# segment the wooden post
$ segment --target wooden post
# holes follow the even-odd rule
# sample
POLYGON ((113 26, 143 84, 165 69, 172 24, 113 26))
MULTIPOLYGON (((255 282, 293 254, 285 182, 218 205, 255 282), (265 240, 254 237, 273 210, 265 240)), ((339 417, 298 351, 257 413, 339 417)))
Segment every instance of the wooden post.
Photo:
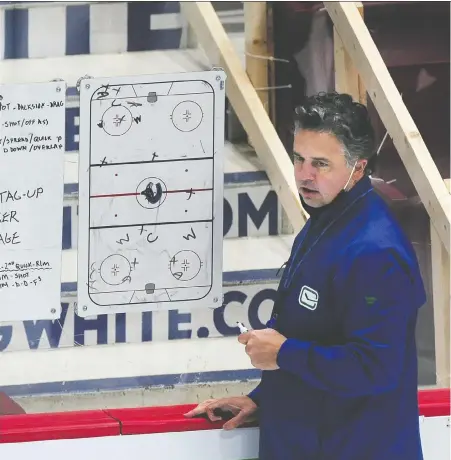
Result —
POLYGON ((369 95, 397 150, 425 208, 448 254, 451 248, 450 228, 451 222, 451 196, 446 187, 425 143, 396 86, 355 4, 338 1, 339 2, 323 2, 340 36, 343 43, 363 81, 369 95))
POLYGON ((256 152, 261 161, 271 183, 296 233, 302 228, 308 218, 307 212, 303 209, 295 182, 291 160, 257 94, 237 55, 236 51, 217 16, 210 2, 180 2, 180 9, 195 30, 198 39, 210 61, 213 65, 222 67, 227 75, 226 92, 235 112, 248 135, 252 140, 256 152))
MULTIPOLYGON (((350 94, 354 100, 366 105, 367 102, 366 93, 363 83, 354 65, 350 56, 346 50, 335 26, 334 27, 334 57, 335 79, 335 88, 337 92, 350 94)), ((363 19, 364 13, 364 8, 362 2, 354 2, 356 5, 360 14, 363 19)))
MULTIPOLYGON (((450 325, 450 303, 451 299, 450 290, 450 258, 438 235, 432 222, 430 227, 431 235, 432 275, 433 302, 434 320, 435 350, 436 378, 436 385, 440 388, 450 388, 451 382, 450 361, 451 357, 450 352, 450 325)), ((449 192, 450 188, 450 179, 445 181, 449 192)))
MULTIPOLYGON (((264 58, 268 58, 267 33, 267 13, 266 2, 244 2, 244 10, 246 66, 246 71, 249 78, 255 88, 268 88, 268 60, 264 58)), ((267 89, 256 91, 267 113, 269 113, 269 94, 267 89)))
MULTIPOLYGON (((245 48, 245 53, 246 72, 255 89, 257 87, 257 93, 261 101, 266 112, 269 114, 269 94, 267 89, 262 89, 268 87, 268 61, 264 58, 268 57, 267 42, 266 38, 267 34, 266 2, 244 2, 245 48)), ((252 139, 248 133, 248 143, 254 147, 252 139)))

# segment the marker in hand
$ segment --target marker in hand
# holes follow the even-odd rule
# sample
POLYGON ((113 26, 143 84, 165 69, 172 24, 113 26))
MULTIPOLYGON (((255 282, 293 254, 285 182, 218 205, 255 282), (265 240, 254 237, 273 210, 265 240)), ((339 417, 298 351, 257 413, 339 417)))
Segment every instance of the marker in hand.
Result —
POLYGON ((240 333, 245 333, 250 331, 240 322, 237 322, 237 324, 240 330, 240 333))

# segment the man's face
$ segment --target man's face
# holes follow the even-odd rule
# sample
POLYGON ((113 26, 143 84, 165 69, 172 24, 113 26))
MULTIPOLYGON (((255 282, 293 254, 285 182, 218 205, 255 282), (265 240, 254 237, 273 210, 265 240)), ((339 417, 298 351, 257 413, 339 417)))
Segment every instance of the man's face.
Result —
MULTIPOLYGON (((317 208, 321 207, 333 201, 347 183, 353 169, 347 165, 343 152, 342 146, 335 136, 327 133, 320 133, 301 129, 294 137, 294 168, 295 178, 298 190, 307 205, 317 208)), ((359 162, 346 189, 351 188, 357 180, 361 178, 365 160, 359 162)))

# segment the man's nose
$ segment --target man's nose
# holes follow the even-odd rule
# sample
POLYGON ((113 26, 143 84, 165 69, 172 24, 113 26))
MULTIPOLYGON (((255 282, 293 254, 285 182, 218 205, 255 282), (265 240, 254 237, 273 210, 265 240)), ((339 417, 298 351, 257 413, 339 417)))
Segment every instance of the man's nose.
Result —
POLYGON ((314 180, 315 176, 315 172, 313 167, 307 163, 303 162, 305 163, 296 164, 295 167, 295 179, 298 181, 310 181, 314 180))

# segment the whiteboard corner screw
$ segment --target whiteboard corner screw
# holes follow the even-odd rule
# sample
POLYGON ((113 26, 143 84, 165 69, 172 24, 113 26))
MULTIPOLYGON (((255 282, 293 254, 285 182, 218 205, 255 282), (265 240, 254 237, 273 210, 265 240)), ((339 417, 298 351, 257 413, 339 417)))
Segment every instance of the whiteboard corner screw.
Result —
POLYGON ((89 89, 90 87, 89 83, 88 85, 87 83, 85 86, 86 89, 89 89))
POLYGON ((87 311, 87 306, 83 306, 83 311, 87 311))
POLYGON ((51 311, 52 314, 55 314, 56 313, 56 309, 54 308, 52 308, 51 311))
POLYGON ((218 302, 218 297, 214 297, 213 300, 215 303, 218 302))
POLYGON ((218 81, 222 78, 218 75, 216 77, 217 82, 218 81))
POLYGON ((61 88, 59 87, 57 87, 56 90, 56 92, 61 92, 61 88))

